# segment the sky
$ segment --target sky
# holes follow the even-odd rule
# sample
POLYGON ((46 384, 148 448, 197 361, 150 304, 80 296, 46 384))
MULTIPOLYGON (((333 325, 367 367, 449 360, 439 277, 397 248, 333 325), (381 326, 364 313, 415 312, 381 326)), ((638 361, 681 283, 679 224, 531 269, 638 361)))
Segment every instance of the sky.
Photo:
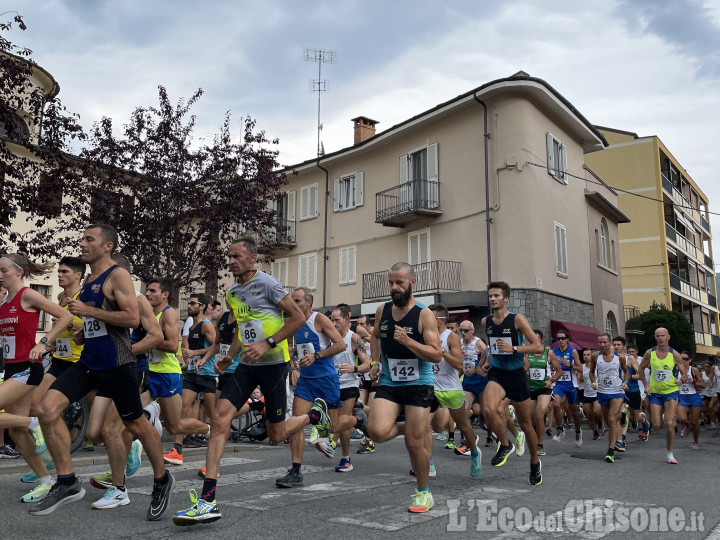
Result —
MULTIPOLYGON (((279 141, 280 163, 290 166, 316 156, 318 94, 312 92, 312 81, 318 78, 318 64, 305 61, 305 48, 334 51, 336 62, 321 65, 328 90, 321 95, 322 142, 327 153, 353 145, 352 118, 362 115, 378 121, 378 132, 487 82, 523 71, 548 82, 594 124, 635 132, 641 136, 657 135, 710 199, 710 210, 720 213, 720 191, 715 160, 720 133, 720 0, 350 0, 237 0, 192 2, 185 0, 1 0, 0 11, 18 10, 29 28, 9 34, 12 41, 33 50, 33 58, 59 81, 61 99, 87 129, 105 115, 121 126, 135 107, 157 104, 157 85, 165 85, 172 101, 190 97, 199 87, 205 93, 193 110, 197 117, 196 136, 212 139, 229 110, 239 137, 242 117, 255 117, 258 128, 279 141)), ((720 233, 716 232, 713 254, 720 261, 720 233)), ((710 217, 713 230, 720 231, 719 215, 710 217)))

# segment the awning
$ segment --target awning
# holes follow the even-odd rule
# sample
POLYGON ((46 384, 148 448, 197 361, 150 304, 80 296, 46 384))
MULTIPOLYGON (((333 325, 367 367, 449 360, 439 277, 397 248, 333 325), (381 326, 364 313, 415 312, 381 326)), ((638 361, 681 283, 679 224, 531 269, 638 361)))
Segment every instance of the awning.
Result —
POLYGON ((595 350, 599 350, 598 337, 601 333, 594 327, 588 326, 576 323, 567 322, 563 321, 551 320, 551 332, 553 340, 557 331, 564 330, 569 333, 570 340, 578 345, 582 348, 589 348, 595 350))

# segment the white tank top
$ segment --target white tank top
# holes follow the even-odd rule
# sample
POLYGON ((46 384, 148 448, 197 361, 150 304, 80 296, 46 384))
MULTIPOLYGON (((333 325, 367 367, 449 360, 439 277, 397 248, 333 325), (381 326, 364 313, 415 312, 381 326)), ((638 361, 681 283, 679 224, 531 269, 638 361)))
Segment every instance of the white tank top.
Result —
POLYGON ((620 365, 618 356, 615 354, 610 362, 605 361, 601 352, 597 359, 596 371, 597 383, 597 392, 604 394, 624 394, 622 387, 622 380, 619 375, 620 365))
POLYGON ((359 379, 356 373, 346 373, 340 374, 339 370, 341 365, 346 363, 355 366, 355 358, 352 352, 352 346, 351 344, 353 332, 349 330, 343 338, 347 348, 342 352, 334 356, 334 363, 335 367, 338 372, 340 389, 355 387, 359 386, 359 379))
POLYGON ((705 388, 700 392, 701 395, 707 397, 713 397, 718 394, 715 388, 710 386, 710 377, 704 370, 700 373, 705 384, 705 388))
MULTIPOLYGON (((462 383, 460 380, 458 370, 451 366, 444 358, 438 363, 433 363, 432 366, 434 377, 434 384, 435 390, 441 391, 462 390, 462 383)), ((449 352, 447 341, 452 330, 446 329, 440 336, 442 349, 443 353, 449 352)))
POLYGON ((584 397, 597 397, 597 390, 593 389, 592 384, 590 380, 590 370, 587 364, 583 364, 583 383, 580 383, 584 390, 584 397))

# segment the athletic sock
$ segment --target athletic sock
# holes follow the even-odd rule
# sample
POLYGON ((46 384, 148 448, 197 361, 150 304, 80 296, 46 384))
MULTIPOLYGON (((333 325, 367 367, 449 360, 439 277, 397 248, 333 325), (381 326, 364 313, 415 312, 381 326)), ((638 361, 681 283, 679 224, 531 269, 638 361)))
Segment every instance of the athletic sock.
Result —
POLYGON ((434 464, 433 456, 431 454, 429 457, 429 464, 432 465, 434 464))
POLYGON ((74 472, 66 475, 58 475, 57 478, 57 483, 64 486, 71 486, 75 483, 76 479, 75 473, 74 472))
POLYGON ((115 488, 122 492, 125 492, 126 490, 125 486, 123 485, 113 485, 115 488))
POLYGON ((183 453, 183 445, 178 443, 174 443, 174 447, 178 454, 182 455, 183 453))
POLYGON ((425 485, 427 486, 422 487, 418 487, 417 490, 420 492, 428 492, 429 490, 429 486, 425 485))
POLYGON ((205 478, 203 485, 201 498, 206 501, 215 501, 215 494, 217 479, 205 478))
POLYGON ((476 448, 475 450, 471 450, 471 457, 477 457, 479 454, 479 452, 476 448))
POLYGON ((293 463, 291 469, 291 471, 296 473, 300 473, 301 463, 293 463))
POLYGON ((39 426, 39 423, 37 417, 31 417, 30 419, 30 423, 28 427, 28 430, 33 430, 39 426))
POLYGON ((607 455, 612 456, 614 456, 614 448, 609 448, 607 452, 607 455))
POLYGON ((41 484, 51 484, 52 482, 52 476, 50 475, 48 475, 38 479, 41 484))

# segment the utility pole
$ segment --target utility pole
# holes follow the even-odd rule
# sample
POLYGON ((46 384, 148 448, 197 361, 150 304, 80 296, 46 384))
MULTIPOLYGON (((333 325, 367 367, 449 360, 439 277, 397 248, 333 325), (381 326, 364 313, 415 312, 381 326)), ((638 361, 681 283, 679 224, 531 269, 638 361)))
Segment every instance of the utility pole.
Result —
POLYGON ((325 63, 335 63, 336 57, 336 52, 327 50, 305 48, 305 60, 311 62, 316 62, 318 65, 318 79, 311 81, 311 92, 318 92, 318 108, 317 131, 317 153, 318 157, 324 155, 324 149, 320 140, 320 135, 323 128, 321 121, 321 97, 322 93, 328 91, 328 81, 322 79, 321 75, 322 65, 325 63))

